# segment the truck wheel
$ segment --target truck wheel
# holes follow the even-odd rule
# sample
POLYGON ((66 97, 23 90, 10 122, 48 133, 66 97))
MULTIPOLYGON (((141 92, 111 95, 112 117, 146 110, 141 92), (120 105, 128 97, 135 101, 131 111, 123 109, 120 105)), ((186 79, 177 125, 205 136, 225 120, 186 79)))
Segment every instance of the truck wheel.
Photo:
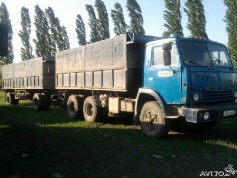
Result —
POLYGON ((80 101, 80 97, 77 95, 72 95, 68 98, 67 105, 67 113, 70 118, 79 118, 77 117, 82 116, 82 101, 80 101))
POLYGON ((100 113, 100 109, 97 105, 96 101, 95 100, 93 97, 90 96, 86 98, 84 102, 83 108, 83 112, 85 120, 89 122, 94 122, 98 121, 100 113))
POLYGON ((5 97, 5 100, 7 104, 12 105, 18 105, 19 102, 20 101, 14 98, 14 94, 12 94, 9 92, 8 92, 5 97))
POLYGON ((43 95, 42 95, 39 93, 35 93, 32 100, 33 106, 34 109, 39 110, 43 109, 43 104, 44 106, 43 99, 43 95))
POLYGON ((146 136, 161 138, 164 138, 166 135, 167 137, 168 131, 167 124, 165 119, 162 115, 162 112, 160 107, 158 103, 156 102, 146 102, 142 108, 140 115, 140 123, 141 129, 146 136))
POLYGON ((42 95, 43 101, 43 109, 48 110, 50 105, 49 96, 47 94, 43 93, 40 95, 42 95))

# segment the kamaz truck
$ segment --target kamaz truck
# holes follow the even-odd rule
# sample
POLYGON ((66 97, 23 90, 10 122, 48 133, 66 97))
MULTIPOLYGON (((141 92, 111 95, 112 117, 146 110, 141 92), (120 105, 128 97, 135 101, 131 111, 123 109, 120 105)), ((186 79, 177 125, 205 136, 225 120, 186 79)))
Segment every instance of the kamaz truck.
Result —
MULTIPOLYGON (((144 134, 148 136, 161 138, 166 136, 170 128, 170 123, 175 120, 178 121, 183 119, 187 121, 203 127, 209 127, 215 124, 219 120, 223 118, 236 116, 237 106, 235 102, 237 95, 237 73, 234 67, 227 50, 224 45, 207 39, 185 38, 178 35, 173 35, 169 38, 165 38, 129 33, 127 33, 116 37, 76 48, 63 51, 57 52, 54 61, 43 58, 30 60, 32 69, 41 67, 40 60, 43 64, 39 71, 27 72, 23 75, 18 74, 14 76, 14 72, 20 72, 20 67, 24 71, 24 67, 21 63, 12 64, 11 69, 6 69, 9 65, 3 66, 3 88, 6 92, 6 101, 13 100, 13 104, 20 99, 33 98, 34 108, 38 109, 47 108, 49 99, 57 95, 62 95, 64 100, 64 108, 67 112, 69 117, 74 118, 83 118, 87 121, 91 122, 98 121, 109 115, 116 115, 133 114, 135 123, 139 123, 144 134), (46 80, 47 82, 46 89, 43 85, 46 80)), ((30 66, 24 61, 26 66, 30 66)))

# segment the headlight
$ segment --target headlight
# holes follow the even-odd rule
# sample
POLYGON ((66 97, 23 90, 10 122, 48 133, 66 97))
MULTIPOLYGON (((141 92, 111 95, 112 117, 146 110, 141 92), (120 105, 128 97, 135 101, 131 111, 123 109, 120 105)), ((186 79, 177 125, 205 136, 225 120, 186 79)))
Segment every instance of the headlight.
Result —
POLYGON ((204 115, 204 120, 208 121, 206 120, 208 120, 210 116, 209 112, 205 112, 204 115))
POLYGON ((199 99, 199 94, 197 93, 196 92, 193 96, 193 99, 196 103, 199 99))

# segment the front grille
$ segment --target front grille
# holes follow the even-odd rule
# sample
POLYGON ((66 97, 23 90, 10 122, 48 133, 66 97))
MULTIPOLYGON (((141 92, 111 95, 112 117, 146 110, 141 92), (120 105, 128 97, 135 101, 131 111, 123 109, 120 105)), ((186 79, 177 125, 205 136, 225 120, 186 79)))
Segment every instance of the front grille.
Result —
POLYGON ((202 91, 202 101, 207 102, 212 102, 227 101, 232 100, 234 99, 233 92, 232 90, 212 90, 208 91, 202 91))

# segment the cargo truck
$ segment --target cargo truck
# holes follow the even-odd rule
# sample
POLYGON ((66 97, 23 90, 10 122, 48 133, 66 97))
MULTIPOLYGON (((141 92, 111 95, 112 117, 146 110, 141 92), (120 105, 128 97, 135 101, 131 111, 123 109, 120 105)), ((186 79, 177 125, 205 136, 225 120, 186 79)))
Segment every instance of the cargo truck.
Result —
POLYGON ((235 102, 237 95, 237 74, 226 48, 223 44, 206 39, 186 38, 176 35, 166 38, 156 37, 138 34, 127 33, 116 37, 76 48, 58 52, 56 54, 55 60, 48 60, 44 58, 36 59, 32 59, 31 71, 24 71, 28 61, 3 66, 3 88, 6 92, 6 102, 14 104, 18 99, 33 98, 33 105, 35 109, 48 108, 48 102, 53 96, 62 94, 64 101, 64 107, 70 118, 83 118, 87 121, 92 122, 97 121, 108 115, 118 115, 128 113, 133 114, 135 123, 139 123, 144 134, 148 136, 161 138, 166 136, 170 127, 170 123, 174 120, 178 121, 184 119, 188 122, 207 128, 211 127, 219 120, 226 117, 232 117, 236 115, 237 105, 235 102), (19 73, 13 74, 18 71, 19 73))

